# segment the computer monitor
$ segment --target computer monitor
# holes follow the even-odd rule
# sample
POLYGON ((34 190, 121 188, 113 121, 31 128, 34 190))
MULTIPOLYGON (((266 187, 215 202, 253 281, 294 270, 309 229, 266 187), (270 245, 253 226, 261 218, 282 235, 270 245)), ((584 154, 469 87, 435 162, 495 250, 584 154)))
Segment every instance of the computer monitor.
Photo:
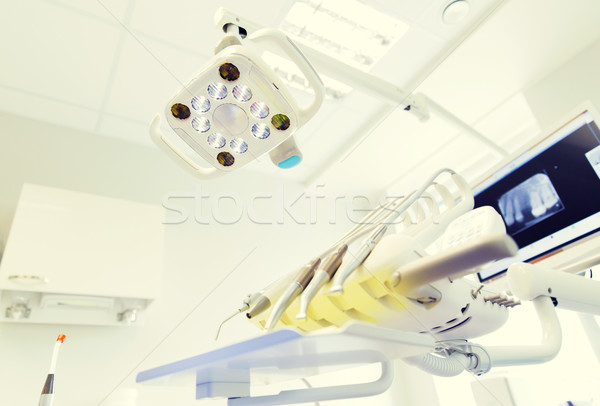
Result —
POLYGON ((581 239, 600 232, 600 132, 598 124, 599 117, 591 107, 583 110, 556 131, 540 139, 532 146, 489 176, 474 188, 475 207, 487 205, 494 207, 503 218, 508 233, 516 242, 520 249, 517 256, 500 260, 478 272, 480 282, 488 282, 502 276, 513 262, 535 262, 581 239))

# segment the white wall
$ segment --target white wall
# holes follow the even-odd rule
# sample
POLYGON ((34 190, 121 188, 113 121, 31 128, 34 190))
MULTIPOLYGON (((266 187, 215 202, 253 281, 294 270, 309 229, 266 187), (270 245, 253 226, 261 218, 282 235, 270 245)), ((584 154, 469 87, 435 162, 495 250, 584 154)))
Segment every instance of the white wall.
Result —
POLYGON ((0 115, 0 227, 6 236, 22 183, 29 182, 149 203, 166 205, 165 244, 165 260, 161 297, 148 309, 145 326, 129 328, 10 324, 0 324, 0 404, 27 405, 36 404, 49 364, 54 341, 60 332, 68 336, 61 350, 57 371, 56 406, 117 406, 177 404, 195 406, 193 383, 181 389, 135 385, 135 375, 139 371, 200 353, 260 333, 242 317, 224 326, 219 342, 213 341, 218 324, 235 309, 246 295, 261 288, 282 274, 292 271, 337 239, 348 230, 350 223, 346 209, 352 200, 331 198, 335 185, 319 187, 320 198, 309 198, 298 185, 274 178, 245 171, 208 182, 196 182, 155 149, 97 136, 12 116, 0 115))
POLYGON ((535 83, 525 89, 524 94, 541 127, 545 129, 549 129, 557 124, 582 103, 588 101, 593 103, 596 109, 600 109, 600 80, 598 76, 600 71, 600 40, 595 42, 562 66, 535 83))
POLYGON ((92 193, 136 201, 159 204, 166 191, 193 187, 193 180, 186 174, 170 162, 156 149, 81 132, 71 129, 0 113, 0 235, 6 239, 22 183, 27 182, 92 193))

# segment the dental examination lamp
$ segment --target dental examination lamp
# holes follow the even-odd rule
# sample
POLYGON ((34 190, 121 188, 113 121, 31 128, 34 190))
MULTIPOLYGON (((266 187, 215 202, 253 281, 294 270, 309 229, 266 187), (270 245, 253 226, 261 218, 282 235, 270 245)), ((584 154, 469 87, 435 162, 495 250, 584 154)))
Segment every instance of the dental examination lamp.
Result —
POLYGON ((150 132, 153 141, 178 163, 197 177, 210 178, 231 172, 253 161, 268 152, 273 163, 283 169, 295 167, 303 158, 293 139, 293 134, 314 116, 323 102, 325 91, 322 81, 307 59, 291 40, 279 30, 267 28, 258 30, 248 35, 243 23, 225 10, 220 8, 215 17, 217 27, 224 30, 225 35, 216 46, 214 57, 206 63, 199 73, 168 102, 163 114, 171 130, 164 134, 159 130, 160 114, 152 121, 150 132), (306 105, 300 106, 270 66, 253 50, 248 47, 248 43, 282 52, 299 67, 314 92, 312 100, 306 105), (202 166, 207 163, 212 167, 202 166))

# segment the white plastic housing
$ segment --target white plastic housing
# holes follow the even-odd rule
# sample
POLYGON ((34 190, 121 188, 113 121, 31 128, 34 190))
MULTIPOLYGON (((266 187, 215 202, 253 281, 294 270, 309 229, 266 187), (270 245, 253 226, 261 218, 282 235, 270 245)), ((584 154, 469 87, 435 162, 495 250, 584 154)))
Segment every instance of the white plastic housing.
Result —
POLYGON ((283 143, 318 111, 324 98, 324 87, 318 75, 296 46, 280 30, 262 29, 248 37, 247 41, 274 46, 283 51, 301 69, 316 94, 306 106, 299 106, 272 69, 253 50, 241 45, 231 45, 224 48, 207 63, 192 80, 169 101, 164 111, 164 115, 172 131, 167 134, 160 134, 156 118, 151 129, 152 139, 173 158, 183 161, 185 167, 200 177, 219 175, 215 171, 230 172, 243 166, 283 143), (195 109, 194 97, 210 101, 208 108, 195 109), (264 114, 257 114, 252 107, 256 102, 265 104, 268 108, 264 114), (235 66, 235 74, 224 74, 220 69, 225 63, 235 66), (235 86, 251 90, 242 98, 234 96, 235 86), (209 88, 212 83, 227 90, 217 97, 209 88), (284 115, 289 122, 283 127, 273 118, 278 115, 284 115), (198 165, 206 161, 213 168, 204 168, 198 165), (221 142, 209 142, 209 137, 218 138, 221 142), (243 151, 234 146, 244 142, 243 151), (172 107, 184 108, 184 114, 172 107))
POLYGON ((546 268, 539 264, 515 263, 509 267, 507 278, 513 294, 524 300, 532 300, 540 296, 553 297, 557 302, 557 307, 575 311, 600 315, 600 282, 577 275, 546 268))
POLYGON ((169 101, 164 112, 168 124, 180 139, 184 141, 190 148, 211 165, 222 171, 229 172, 241 167, 274 148, 294 133, 298 127, 298 116, 294 107, 289 102, 282 87, 277 85, 277 81, 262 64, 260 58, 249 50, 241 46, 231 46, 226 48, 213 58, 209 64, 184 88, 169 101), (232 81, 224 80, 219 73, 219 66, 229 62, 239 69, 239 79, 232 81), (233 97, 233 89, 237 86, 247 86, 252 92, 251 99, 243 103, 233 97), (187 106, 192 114, 183 121, 173 116, 170 107, 178 103, 187 106), (212 82, 226 87, 227 93, 223 99, 219 100, 209 96, 208 87, 212 82), (290 119, 289 128, 280 131, 271 123, 272 117, 281 113, 290 119), (195 110, 192 106, 193 97, 204 97, 210 101, 210 109, 205 113, 195 110), (263 118, 259 118, 251 113, 251 105, 256 102, 266 103, 269 113, 263 118), (214 133, 221 134, 225 139, 225 145, 219 148, 212 147, 207 141, 208 137, 214 133), (255 125, 266 125, 270 133, 266 138, 261 139, 253 135, 251 128, 255 125), (230 166, 224 166, 218 162, 217 157, 222 152, 230 153, 236 161, 230 166), (231 142, 240 137, 248 146, 247 151, 238 154, 231 146, 231 142), (207 118, 211 127, 205 132, 196 130, 193 125, 194 119, 201 120, 207 118), (228 123, 228 119, 235 120, 228 123))

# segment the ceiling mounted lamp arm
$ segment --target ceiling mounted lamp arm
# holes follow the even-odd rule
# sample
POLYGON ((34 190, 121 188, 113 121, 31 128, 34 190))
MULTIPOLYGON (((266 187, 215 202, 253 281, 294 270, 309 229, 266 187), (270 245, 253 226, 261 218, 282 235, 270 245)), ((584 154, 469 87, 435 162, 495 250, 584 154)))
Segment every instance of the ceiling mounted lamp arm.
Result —
POLYGON ((264 28, 248 36, 247 40, 260 44, 269 44, 274 45, 285 53, 290 60, 299 68, 307 80, 314 93, 313 99, 306 105, 299 108, 299 126, 303 125, 318 111, 322 104, 325 96, 325 87, 320 77, 309 61, 302 52, 289 37, 279 30, 270 28, 264 28))
POLYGON ((244 29, 233 24, 227 24, 223 27, 225 34, 218 42, 215 47, 214 52, 215 56, 217 54, 225 48, 229 46, 237 45, 241 45, 241 39, 245 38, 245 31, 244 29))
POLYGON ((274 45, 286 55, 301 71, 307 80, 314 93, 314 98, 308 105, 301 107, 299 116, 300 126, 304 124, 318 111, 321 106, 325 96, 325 88, 323 83, 317 72, 307 58, 303 52, 305 48, 301 48, 294 43, 289 37, 279 30, 271 28, 265 28, 234 13, 227 9, 220 7, 215 14, 215 24, 217 28, 224 31, 228 36, 233 35, 254 43, 262 45, 274 45), (234 25, 236 29, 232 28, 234 25))
POLYGON ((483 144, 495 154, 501 157, 506 157, 509 155, 507 151, 498 145, 466 123, 437 103, 430 98, 420 93, 419 95, 432 113, 443 120, 460 130, 466 135, 474 139, 483 144))
POLYGON ((480 133, 430 98, 421 93, 409 93, 395 85, 374 75, 349 66, 339 69, 340 62, 326 54, 307 46, 299 45, 304 53, 324 75, 328 75, 345 84, 361 92, 393 104, 402 108, 424 122, 429 119, 430 113, 442 119, 472 138, 482 143, 497 155, 504 157, 508 155, 507 151, 480 133))
POLYGON ((219 7, 215 13, 214 18, 215 27, 219 30, 223 30, 223 32, 227 33, 230 25, 238 26, 239 37, 244 38, 250 33, 254 33, 263 27, 239 15, 238 15, 223 7, 219 7))
POLYGON ((329 76, 347 85, 360 92, 400 107, 414 115, 421 121, 427 121, 429 118, 429 112, 425 103, 420 99, 420 95, 407 93, 397 86, 377 76, 345 64, 334 58, 309 46, 302 44, 298 44, 304 54, 315 66, 323 75, 329 76), (343 68, 339 67, 343 64, 343 68))

